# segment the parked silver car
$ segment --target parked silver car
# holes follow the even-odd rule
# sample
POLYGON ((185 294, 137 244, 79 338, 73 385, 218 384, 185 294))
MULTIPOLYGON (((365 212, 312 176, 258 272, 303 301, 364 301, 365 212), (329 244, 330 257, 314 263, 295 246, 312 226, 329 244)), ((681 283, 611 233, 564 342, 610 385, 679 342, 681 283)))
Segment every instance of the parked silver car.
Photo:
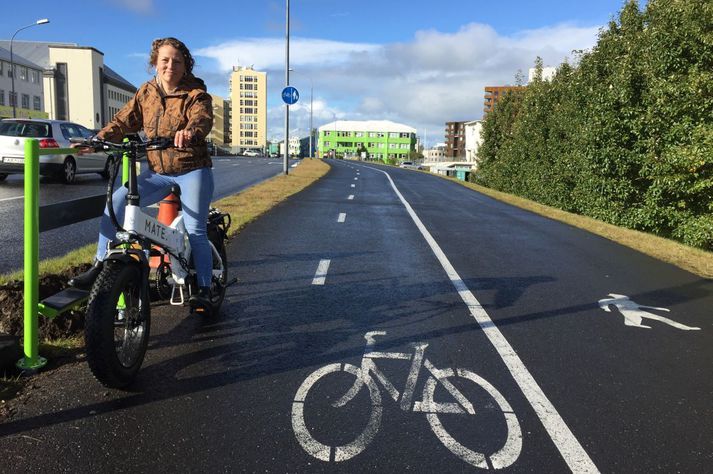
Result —
MULTIPOLYGON (((0 123, 0 181, 5 180, 9 174, 22 174, 24 170, 24 143, 28 138, 38 139, 41 153, 43 148, 70 148, 70 138, 90 138, 94 133, 83 126, 69 121, 42 119, 2 119, 0 123)), ((81 155, 73 153, 56 155, 39 155, 39 171, 41 175, 57 177, 67 184, 74 183, 77 173, 98 173, 106 179, 109 175, 107 155, 103 153, 92 153, 81 155)))

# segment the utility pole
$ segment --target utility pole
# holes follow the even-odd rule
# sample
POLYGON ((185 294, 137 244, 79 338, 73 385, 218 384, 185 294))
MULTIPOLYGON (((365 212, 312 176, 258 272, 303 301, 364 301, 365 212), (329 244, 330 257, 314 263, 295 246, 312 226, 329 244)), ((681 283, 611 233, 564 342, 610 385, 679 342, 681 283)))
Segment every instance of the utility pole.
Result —
MULTIPOLYGON (((286 0, 286 34, 285 65, 285 87, 289 87, 289 33, 290 27, 289 4, 289 0, 286 0)), ((283 161, 283 172, 286 176, 288 174, 289 138, 289 104, 285 103, 285 145, 283 161)))
POLYGON ((309 157, 312 158, 313 156, 313 85, 311 77, 310 79, 311 84, 310 91, 310 122, 309 129, 309 157))

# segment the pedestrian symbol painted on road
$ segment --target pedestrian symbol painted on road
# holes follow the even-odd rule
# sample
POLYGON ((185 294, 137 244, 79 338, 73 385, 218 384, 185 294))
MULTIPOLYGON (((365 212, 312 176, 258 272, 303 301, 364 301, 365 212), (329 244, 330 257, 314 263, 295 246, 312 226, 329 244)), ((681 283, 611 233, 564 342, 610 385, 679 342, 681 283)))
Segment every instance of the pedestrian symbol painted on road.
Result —
POLYGON ((295 104, 299 99, 299 93, 297 89, 291 86, 288 86, 283 89, 282 94, 282 98, 285 103, 289 105, 295 104))
POLYGON ((653 310, 669 312, 670 310, 665 308, 640 305, 624 295, 614 294, 608 294, 610 298, 606 298, 598 301, 599 307, 607 312, 611 312, 610 305, 615 306, 624 317, 624 322, 626 326, 630 326, 642 328, 652 328, 641 323, 644 318, 660 321, 682 330, 700 330, 700 327, 690 327, 667 318, 644 310, 653 310))

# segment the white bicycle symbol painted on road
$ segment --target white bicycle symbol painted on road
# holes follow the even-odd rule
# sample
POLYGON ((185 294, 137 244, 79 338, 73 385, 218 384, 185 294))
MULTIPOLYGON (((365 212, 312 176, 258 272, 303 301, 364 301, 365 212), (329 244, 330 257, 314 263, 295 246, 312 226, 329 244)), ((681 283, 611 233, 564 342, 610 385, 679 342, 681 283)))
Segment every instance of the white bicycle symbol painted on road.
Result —
POLYGON ((374 438, 380 427, 382 414, 382 404, 381 393, 376 381, 380 383, 395 402, 401 397, 400 406, 401 410, 425 413, 433 433, 451 452, 466 462, 479 468, 488 469, 490 465, 495 469, 505 468, 513 464, 519 456, 522 448, 522 435, 518 420, 509 404, 496 388, 480 376, 467 369, 437 368, 424 356, 427 343, 421 342, 413 344, 414 353, 384 352, 372 351, 376 336, 386 335, 382 330, 365 333, 366 344, 360 368, 350 364, 333 363, 316 370, 306 378, 297 391, 292 407, 292 426, 298 441, 305 451, 314 457, 323 461, 345 461, 361 453, 374 438), (340 371, 351 375, 355 380, 350 389, 331 405, 336 408, 345 407, 366 385, 371 399, 371 413, 366 427, 362 433, 349 443, 337 446, 328 446, 316 440, 307 427, 304 414, 305 404, 310 402, 310 391, 318 380, 340 371), (507 437, 503 446, 495 452, 488 455, 472 450, 459 442, 447 432, 439 418, 439 414, 475 415, 475 408, 462 392, 447 379, 462 378, 479 385, 494 399, 505 418, 507 429, 507 437), (402 395, 376 366, 375 359, 390 359, 411 360, 411 368, 402 395), (422 399, 412 403, 416 383, 423 366, 431 373, 424 386, 422 399), (453 402, 438 402, 434 400, 434 391, 439 384, 452 396, 453 402))

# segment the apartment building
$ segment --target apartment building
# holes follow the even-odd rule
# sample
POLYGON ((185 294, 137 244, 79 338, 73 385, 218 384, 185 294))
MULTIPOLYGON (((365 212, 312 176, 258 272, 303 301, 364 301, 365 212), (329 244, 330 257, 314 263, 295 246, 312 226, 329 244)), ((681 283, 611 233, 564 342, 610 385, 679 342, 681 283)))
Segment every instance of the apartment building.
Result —
MULTIPOLYGON (((104 53, 90 46, 81 46, 74 43, 56 43, 25 41, 13 41, 14 58, 22 58, 40 67, 42 71, 42 97, 43 109, 51 119, 71 120, 90 129, 97 129, 103 127, 123 105, 131 99, 136 91, 136 87, 122 77, 104 63, 104 53)), ((0 39, 0 48, 9 49, 9 41, 0 39)), ((18 79, 24 71, 19 70, 15 83, 17 91, 18 79)))
POLYGON ((461 160, 465 158, 465 121, 460 121, 458 122, 446 122, 445 137, 446 149, 445 154, 446 158, 450 158, 456 160, 461 160))
POLYGON ((378 121, 343 121, 339 120, 321 126, 318 130, 318 156, 355 157, 366 152, 366 158, 382 161, 392 160, 401 161, 408 159, 409 153, 415 151, 416 139, 416 130, 411 127, 386 120, 378 121))
POLYGON ((42 82, 43 72, 42 67, 13 53, 13 61, 15 73, 15 95, 12 94, 13 87, 12 82, 11 56, 10 51, 0 47, 0 118, 13 117, 13 102, 15 106, 16 117, 27 118, 46 118, 47 114, 44 110, 44 94, 42 82))
POLYGON ((222 97, 211 93, 214 117, 213 127, 206 138, 210 142, 218 146, 230 146, 230 141, 227 137, 229 130, 229 117, 230 107, 229 102, 222 97))
POLYGON ((485 86, 485 94, 484 113, 486 114, 492 111, 498 101, 506 94, 513 91, 525 89, 525 86, 485 86))
POLYGON ((446 143, 438 143, 429 149, 425 149, 423 152, 425 162, 441 162, 446 161, 446 143))
POLYGON ((230 81, 231 124, 230 129, 232 150, 238 152, 250 149, 262 152, 267 150, 267 73, 254 70, 250 67, 234 66, 231 74, 230 81))

